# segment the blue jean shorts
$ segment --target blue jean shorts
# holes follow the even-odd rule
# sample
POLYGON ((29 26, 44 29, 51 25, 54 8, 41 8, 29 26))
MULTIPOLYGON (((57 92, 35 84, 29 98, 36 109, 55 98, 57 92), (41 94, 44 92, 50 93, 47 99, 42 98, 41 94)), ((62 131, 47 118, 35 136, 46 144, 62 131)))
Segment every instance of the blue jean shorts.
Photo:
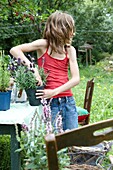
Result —
POLYGON ((78 115, 76 107, 75 101, 73 97, 74 96, 69 96, 69 97, 53 98, 50 104, 51 109, 52 123, 54 127, 54 125, 55 119, 58 113, 59 111, 62 117, 63 130, 72 129, 77 128, 78 126, 78 115))

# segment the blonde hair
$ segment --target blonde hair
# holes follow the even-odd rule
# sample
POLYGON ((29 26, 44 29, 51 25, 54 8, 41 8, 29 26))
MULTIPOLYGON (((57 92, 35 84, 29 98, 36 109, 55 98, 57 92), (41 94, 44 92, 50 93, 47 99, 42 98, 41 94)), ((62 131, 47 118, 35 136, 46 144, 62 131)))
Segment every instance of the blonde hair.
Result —
POLYGON ((57 12, 52 13, 49 17, 46 23, 45 28, 43 35, 43 38, 48 40, 48 47, 50 44, 52 51, 54 51, 59 53, 63 53, 63 48, 66 44, 70 43, 70 38, 72 38, 74 30, 74 23, 75 25, 73 17, 67 13, 59 11, 55 11, 57 12))

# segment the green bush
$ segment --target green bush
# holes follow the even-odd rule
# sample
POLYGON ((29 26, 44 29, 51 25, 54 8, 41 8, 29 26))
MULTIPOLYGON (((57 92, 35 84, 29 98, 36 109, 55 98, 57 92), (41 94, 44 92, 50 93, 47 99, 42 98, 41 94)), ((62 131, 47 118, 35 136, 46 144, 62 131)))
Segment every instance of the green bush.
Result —
POLYGON ((1 134, 0 137, 0 170, 10 170, 10 136, 6 135, 2 136, 1 134))
POLYGON ((106 58, 109 58, 110 56, 111 55, 107 52, 101 52, 93 50, 92 53, 93 57, 92 57, 95 62, 98 62, 106 58))

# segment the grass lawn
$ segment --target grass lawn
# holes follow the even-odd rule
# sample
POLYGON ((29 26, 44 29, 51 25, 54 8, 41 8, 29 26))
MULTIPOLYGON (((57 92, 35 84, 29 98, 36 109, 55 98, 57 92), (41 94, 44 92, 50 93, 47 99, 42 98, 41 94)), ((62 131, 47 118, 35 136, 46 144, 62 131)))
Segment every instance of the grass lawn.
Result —
POLYGON ((77 107, 78 106, 84 107, 83 106, 84 99, 86 86, 87 81, 93 78, 94 78, 95 82, 93 95, 91 109, 90 119, 90 123, 98 122, 99 121, 108 119, 113 117, 113 71, 107 71, 106 69, 109 65, 109 59, 108 61, 107 59, 100 62, 95 65, 90 66, 86 67, 80 67, 80 74, 81 80, 79 84, 80 85, 78 85, 72 89, 73 91, 77 107))

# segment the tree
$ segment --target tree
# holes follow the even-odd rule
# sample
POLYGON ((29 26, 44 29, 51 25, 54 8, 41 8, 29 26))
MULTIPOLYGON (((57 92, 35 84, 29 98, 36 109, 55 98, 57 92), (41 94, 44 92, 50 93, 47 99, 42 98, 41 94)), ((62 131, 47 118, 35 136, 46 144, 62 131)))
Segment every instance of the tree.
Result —
POLYGON ((46 20, 49 15, 56 10, 68 11, 68 12, 74 16, 76 24, 76 35, 74 39, 73 44, 75 47, 79 47, 81 44, 82 46, 85 41, 91 42, 95 45, 95 49, 99 51, 108 51, 112 52, 112 47, 111 49, 112 41, 112 29, 113 25, 112 22, 113 10, 112 8, 113 0, 72 0, 29 0, 2 0, 2 2, 0 2, 0 11, 1 9, 0 16, 0 43, 1 48, 2 48, 8 51, 13 46, 20 43, 29 42, 42 37, 43 30, 45 23, 46 20))

